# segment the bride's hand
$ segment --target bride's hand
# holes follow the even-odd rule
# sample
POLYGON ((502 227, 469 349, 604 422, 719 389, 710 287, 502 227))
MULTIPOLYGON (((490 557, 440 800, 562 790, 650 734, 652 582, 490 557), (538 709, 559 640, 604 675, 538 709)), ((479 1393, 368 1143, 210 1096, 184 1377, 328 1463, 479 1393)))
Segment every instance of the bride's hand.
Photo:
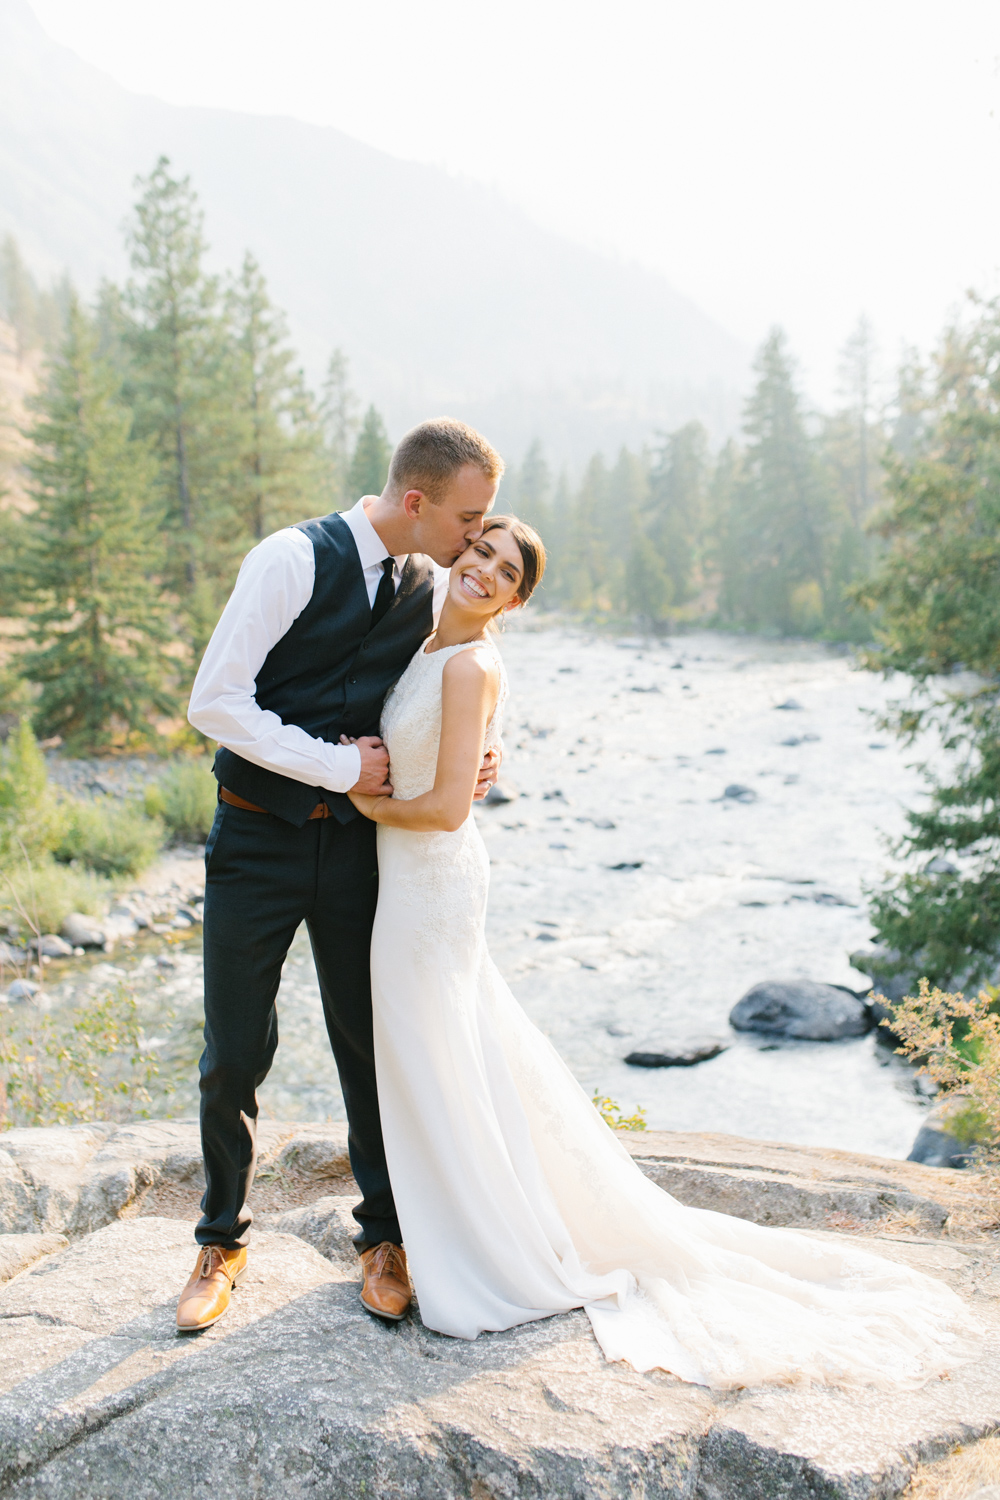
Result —
POLYGON ((502 751, 492 748, 485 756, 481 765, 473 800, 481 800, 486 797, 490 789, 497 781, 502 758, 502 751))
POLYGON ((375 795, 363 793, 352 789, 347 794, 350 801, 364 816, 374 821, 378 821, 376 811, 379 805, 392 800, 388 796, 383 794, 375 795))

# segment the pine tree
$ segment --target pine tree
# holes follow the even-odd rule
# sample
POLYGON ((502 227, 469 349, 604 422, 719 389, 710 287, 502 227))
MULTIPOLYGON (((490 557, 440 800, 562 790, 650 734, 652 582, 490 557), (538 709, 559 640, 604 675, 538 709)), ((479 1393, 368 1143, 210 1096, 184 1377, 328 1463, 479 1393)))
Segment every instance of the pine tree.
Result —
POLYGON ((840 407, 822 423, 821 447, 829 482, 831 506, 827 551, 824 623, 826 635, 865 642, 871 638, 870 617, 848 598, 848 588, 867 572, 873 555, 872 538, 867 530, 868 522, 882 500, 882 459, 888 439, 874 397, 876 349, 871 322, 863 316, 842 350, 840 365, 840 407))
POLYGON ((349 472, 351 451, 359 424, 357 414, 357 398, 349 380, 349 362, 345 353, 335 348, 330 358, 322 388, 319 411, 323 429, 330 475, 331 495, 333 508, 340 508, 354 503, 349 494, 349 472))
POLYGON ((689 600, 697 587, 699 556, 706 518, 706 504, 709 470, 707 433, 699 422, 693 422, 667 435, 657 454, 649 478, 650 491, 648 533, 671 585, 669 603, 678 606, 689 600))
POLYGON ((794 381, 793 369, 784 334, 778 328, 769 335, 754 364, 759 379, 745 409, 744 430, 748 440, 730 513, 731 531, 726 551, 728 573, 723 577, 722 592, 736 624, 789 632, 815 630, 822 623, 825 601, 825 550, 829 521, 829 496, 815 442, 809 432, 794 381))
POLYGON ((110 366, 99 358, 95 328, 75 300, 69 307, 67 332, 58 358, 53 362, 31 436, 35 452, 29 464, 35 508, 17 522, 15 559, 19 592, 34 648, 19 658, 21 673, 42 688, 34 717, 40 734, 61 736, 71 751, 92 754, 115 744, 145 744, 156 738, 150 718, 176 712, 176 699, 169 687, 177 665, 167 652, 171 637, 154 568, 156 554, 154 485, 156 465, 147 445, 130 437, 131 415, 120 399, 119 382, 110 366))
POLYGON ((886 484, 887 504, 876 528, 884 544, 868 579, 854 591, 857 602, 874 613, 877 647, 866 655, 865 665, 886 675, 905 673, 915 685, 910 698, 893 704, 885 722, 908 744, 920 731, 937 731, 948 754, 939 777, 928 774, 930 798, 908 816, 908 829, 896 848, 905 861, 903 869, 872 893, 872 918, 882 941, 902 954, 907 967, 950 989, 996 978, 1000 957, 1000 454, 1000 300, 979 305, 970 325, 949 331, 918 402, 909 450, 890 459, 886 484))
POLYGON ((529 447, 514 477, 511 499, 516 514, 535 528, 546 542, 551 520, 552 477, 540 440, 535 439, 529 447))
POLYGON ((294 352, 288 347, 285 317, 271 304, 263 274, 253 256, 246 253, 240 275, 227 292, 227 315, 235 344, 234 377, 231 393, 239 428, 239 460, 233 508, 240 524, 233 540, 234 564, 244 549, 280 527, 330 508, 322 429, 300 369, 294 367, 294 352))
POLYGON ((349 503, 353 504, 360 496, 381 494, 387 480, 389 464, 392 452, 382 419, 374 405, 370 405, 365 415, 350 464, 348 475, 348 489, 349 503))
POLYGON ((182 597, 191 642, 197 652, 213 625, 231 577, 231 536, 237 523, 232 507, 239 442, 234 428, 232 351, 220 313, 218 280, 204 273, 203 217, 189 179, 171 177, 169 159, 161 157, 149 177, 136 179, 141 192, 129 234, 133 278, 127 284, 121 306, 129 318, 124 331, 131 369, 125 395, 135 410, 137 433, 150 438, 158 459, 165 542, 165 576, 182 597))

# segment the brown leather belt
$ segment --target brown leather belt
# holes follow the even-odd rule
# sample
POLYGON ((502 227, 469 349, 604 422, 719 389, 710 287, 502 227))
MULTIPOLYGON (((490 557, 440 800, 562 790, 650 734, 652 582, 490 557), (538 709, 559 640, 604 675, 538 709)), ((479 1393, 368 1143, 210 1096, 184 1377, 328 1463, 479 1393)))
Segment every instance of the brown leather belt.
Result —
MULTIPOLYGON (((268 810, 252 803, 242 798, 225 788, 220 786, 219 791, 219 800, 247 811, 269 815, 268 810)), ((320 801, 308 815, 308 820, 328 818, 332 815, 328 806, 324 801, 320 801)))

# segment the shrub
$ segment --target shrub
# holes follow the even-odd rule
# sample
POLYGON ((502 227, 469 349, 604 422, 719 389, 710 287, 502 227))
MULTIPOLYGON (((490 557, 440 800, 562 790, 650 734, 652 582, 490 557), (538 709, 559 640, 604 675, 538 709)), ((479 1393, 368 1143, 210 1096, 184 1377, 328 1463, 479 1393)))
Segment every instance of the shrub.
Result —
POLYGON ((164 826, 159 818, 148 816, 140 804, 133 802, 118 802, 111 798, 103 798, 95 802, 75 801, 68 804, 66 829, 54 852, 56 859, 65 863, 77 862, 89 869, 106 876, 136 875, 151 862, 161 847, 164 835, 164 826))
POLYGON ((994 1161, 1000 1160, 1000 1015, 998 1011, 998 988, 985 988, 973 999, 931 988, 927 980, 921 978, 918 996, 909 996, 892 1006, 892 1016, 880 1024, 890 1027, 902 1044, 898 1051, 920 1061, 920 1072, 927 1073, 938 1085, 942 1093, 962 1102, 948 1120, 948 1131, 966 1143, 977 1142, 983 1156, 994 1161))
POLYGON ((46 1125, 89 1120, 123 1120, 149 1116, 153 1085, 159 1071, 154 1053, 144 1041, 136 997, 128 987, 122 984, 94 998, 82 1009, 42 1013, 31 1007, 5 1014, 0 1044, 0 1128, 21 1125, 46 1125))
POLYGON ((211 759, 204 757, 197 760, 183 760, 168 769, 159 782, 146 790, 146 810, 151 815, 161 817, 176 838, 184 841, 202 843, 207 839, 215 814, 217 802, 217 784, 211 772, 211 759))
POLYGON ((647 1127, 644 1108, 639 1107, 633 1115, 626 1117, 622 1115, 620 1105, 610 1097, 602 1096, 595 1090, 592 1101, 602 1118, 612 1129, 636 1131, 644 1131, 647 1127))
POLYGON ((111 892, 110 884, 94 872, 56 863, 50 855, 30 862, 21 857, 16 860, 6 860, 0 870, 0 921, 26 939, 36 930, 40 933, 58 933, 67 915, 73 910, 96 915, 104 910, 111 892))
POLYGON ((9 735, 6 745, 0 749, 0 868, 5 870, 25 856, 33 860, 50 851, 59 842, 65 823, 65 814, 48 783, 45 761, 26 717, 9 735))

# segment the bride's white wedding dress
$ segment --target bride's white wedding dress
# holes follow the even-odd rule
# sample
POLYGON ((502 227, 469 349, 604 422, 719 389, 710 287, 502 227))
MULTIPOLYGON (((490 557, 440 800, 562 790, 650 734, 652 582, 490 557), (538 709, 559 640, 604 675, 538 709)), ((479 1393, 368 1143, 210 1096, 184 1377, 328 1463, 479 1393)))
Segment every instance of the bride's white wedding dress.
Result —
MULTIPOLYGON (((718 1388, 801 1379, 911 1384, 957 1365, 975 1344, 961 1301, 937 1281, 851 1247, 684 1206, 644 1177, 549 1043, 519 1007, 489 956, 484 936, 489 858, 472 817, 456 832, 418 833, 379 826, 380 891, 372 951, 375 1046, 382 1124, 392 1185, 423 1324, 442 1333, 467 1339, 584 1306, 606 1357, 718 1388)), ((386 702, 382 724, 396 796, 413 799, 433 786, 440 734, 442 670, 461 646, 416 655, 386 702)), ((486 746, 498 745, 506 677, 497 653, 501 699, 487 731, 486 746)))

